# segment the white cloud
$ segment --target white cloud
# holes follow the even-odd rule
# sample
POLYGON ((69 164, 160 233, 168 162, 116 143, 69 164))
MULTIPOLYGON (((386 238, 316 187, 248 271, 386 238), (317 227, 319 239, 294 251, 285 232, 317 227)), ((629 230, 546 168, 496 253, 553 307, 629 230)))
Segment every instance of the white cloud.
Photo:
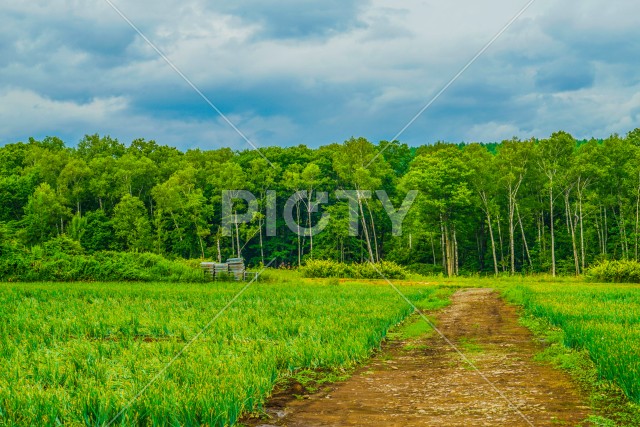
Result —
POLYGON ((84 104, 79 104, 72 101, 57 101, 43 97, 32 91, 21 89, 10 89, 0 94, 0 132, 5 135, 22 133, 27 129, 35 134, 57 127, 64 129, 70 126, 94 125, 97 123, 106 122, 115 115, 121 114, 127 109, 127 100, 120 97, 94 99, 84 104))
MULTIPOLYGON (((399 4, 390 0, 352 1, 290 1, 269 5, 242 0, 231 5, 204 1, 144 0, 137 2, 116 2, 125 14, 167 54, 224 112, 237 119, 238 126, 264 145, 308 143, 316 145, 359 135, 382 139, 392 137, 525 3, 507 0, 475 1, 407 0, 399 4)), ((180 146, 237 144, 242 142, 147 44, 104 2, 93 3, 77 0, 36 1, 2 4, 3 26, 0 32, 0 142, 41 134, 65 135, 73 141, 85 133, 108 132, 123 139, 142 137, 180 146)), ((439 140, 487 140, 545 135, 564 128, 578 136, 604 136, 638 126, 640 78, 636 76, 640 31, 635 18, 640 11, 640 3, 598 0, 570 1, 561 3, 537 2, 405 133, 404 140, 411 143, 439 140)))
MULTIPOLYGON (((0 94, 0 135, 17 135, 12 139, 0 138, 0 143, 8 143, 17 140, 25 140, 30 136, 58 136, 77 139, 67 139, 67 143, 74 144, 82 134, 95 132, 112 135, 126 142, 139 138, 154 139, 163 143, 189 148, 200 146, 204 148, 216 148, 228 146, 237 149, 251 149, 251 147, 212 110, 209 119, 158 119, 152 115, 138 114, 131 114, 128 108, 128 99, 120 97, 95 99, 81 105, 72 101, 57 101, 42 97, 33 91, 17 90, 10 90, 0 94), (51 129, 58 129, 57 134, 50 134, 51 129), (74 129, 81 129, 80 134, 74 129)), ((298 131, 287 117, 271 117, 267 118, 255 115, 237 116, 228 117, 243 128, 244 132, 256 146, 264 146, 263 136, 287 140, 293 138, 298 131)))
POLYGON ((518 127, 509 123, 498 123, 493 121, 487 123, 477 124, 473 125, 466 133, 465 142, 497 142, 515 137, 526 138, 518 127))

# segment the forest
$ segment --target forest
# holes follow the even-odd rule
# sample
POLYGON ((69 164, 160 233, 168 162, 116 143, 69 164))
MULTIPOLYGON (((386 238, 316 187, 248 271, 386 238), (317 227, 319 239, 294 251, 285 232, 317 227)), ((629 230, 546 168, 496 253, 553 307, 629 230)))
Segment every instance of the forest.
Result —
MULTIPOLYGON (((566 132, 556 132, 546 139, 506 140, 499 143, 437 143, 413 148, 396 141, 373 143, 359 137, 313 149, 302 145, 235 151, 229 148, 180 150, 141 138, 126 145, 108 136, 87 135, 73 147, 55 137, 8 144, 0 148, 0 260, 21 255, 54 257, 69 251, 92 257, 107 253, 154 254, 170 260, 245 258, 250 265, 263 265, 277 257, 277 265, 296 267, 311 259, 346 262, 393 261, 421 274, 442 273, 449 275, 546 272, 556 274, 578 275, 601 260, 638 260, 640 239, 640 128, 622 136, 615 134, 605 139, 577 140, 566 132), (278 213, 275 236, 266 234, 266 207, 273 192, 279 214, 293 192, 305 190, 313 203, 318 192, 333 194, 338 190, 371 190, 373 198, 358 197, 359 234, 349 235, 349 201, 332 197, 314 213, 307 199, 299 200, 292 209, 297 223, 306 227, 317 223, 325 211, 331 218, 323 232, 313 236, 292 232, 278 213), (224 233, 221 207, 223 190, 247 190, 256 196, 259 210, 247 224, 239 224, 232 233, 224 233), (401 234, 394 237, 389 217, 375 190, 385 190, 394 207, 399 207, 411 189, 419 193, 405 219, 401 234)), ((239 201, 236 210, 245 209, 239 201)))

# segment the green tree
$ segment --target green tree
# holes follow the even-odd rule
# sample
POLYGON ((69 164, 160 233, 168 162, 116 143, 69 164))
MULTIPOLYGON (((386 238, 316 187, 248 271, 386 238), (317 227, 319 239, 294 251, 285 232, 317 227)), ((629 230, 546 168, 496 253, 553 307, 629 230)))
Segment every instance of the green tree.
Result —
POLYGON ((424 220, 440 225, 443 267, 448 276, 458 275, 459 267, 458 239, 457 228, 462 224, 471 205, 472 192, 468 183, 471 175, 471 171, 461 155, 460 151, 456 146, 442 145, 421 154, 413 161, 410 169, 402 183, 402 187, 406 190, 418 190, 419 194, 416 200, 416 205, 423 213, 424 220))
POLYGON ((136 252, 148 251, 151 247, 151 226, 144 203, 137 197, 126 194, 115 207, 112 221, 112 225, 115 232, 115 236, 123 249, 136 252))
POLYGON ((250 173, 248 177, 251 183, 250 187, 258 193, 256 195, 259 203, 260 211, 256 216, 258 223, 258 228, 257 232, 252 233, 252 235, 257 233, 259 238, 260 256, 262 265, 266 264, 265 263, 264 242, 263 237, 263 230, 265 222, 265 213, 267 208, 275 208, 267 205, 274 202, 267 196, 267 191, 272 191, 276 189, 277 180, 281 172, 281 168, 276 164, 270 165, 262 156, 254 159, 249 163, 250 173))
POLYGON ((129 194, 130 196, 143 197, 146 190, 150 191, 153 186, 158 169, 157 165, 151 160, 144 156, 138 156, 128 153, 116 160, 115 175, 120 185, 119 195, 129 194))
POLYGON ((54 236, 64 233, 64 223, 71 215, 70 209, 64 206, 59 197, 54 191, 48 183, 43 183, 37 187, 33 194, 29 199, 25 208, 25 216, 23 220, 27 237, 31 243, 41 243, 54 236))
POLYGON ((91 175, 91 171, 85 161, 80 159, 70 159, 66 164, 58 177, 58 188, 60 193, 68 200, 74 200, 76 207, 76 213, 81 216, 81 199, 85 196, 88 189, 89 179, 91 175))
POLYGON ((355 190, 357 195, 357 204, 364 237, 370 261, 375 262, 380 259, 377 254, 378 248, 376 242, 376 229, 372 211, 368 208, 371 222, 371 233, 367 224, 363 206, 366 200, 364 191, 374 191, 381 188, 383 180, 392 173, 390 167, 375 146, 364 138, 351 138, 338 147, 333 158, 333 168, 341 181, 344 189, 355 190))
POLYGON ((83 247, 89 252, 94 252, 108 250, 112 246, 114 238, 114 231, 111 222, 103 210, 97 210, 86 214, 83 218, 84 222, 84 228, 81 239, 79 239, 83 247))
POLYGON ((507 199, 507 209, 509 232, 509 246, 510 270, 511 274, 515 274, 515 228, 516 224, 515 220, 517 212, 518 200, 518 194, 525 178, 529 170, 529 165, 534 154, 533 151, 533 141, 527 141, 523 142, 516 139, 503 141, 498 152, 497 163, 500 176, 499 181, 506 193, 507 199))
POLYGON ((172 175, 167 181, 154 187, 151 193, 156 203, 155 214, 159 216, 168 215, 178 241, 177 249, 183 255, 191 253, 194 241, 197 241, 201 257, 205 258, 205 248, 204 239, 211 233, 207 224, 211 214, 202 190, 196 187, 196 170, 191 166, 187 166, 172 175))
POLYGON ((472 177, 470 183, 478 200, 478 205, 485 215, 490 237, 494 270, 494 274, 498 275, 498 262, 496 248, 496 243, 493 228, 493 221, 499 206, 496 201, 498 193, 498 170, 496 166, 497 161, 494 155, 489 152, 486 147, 480 144, 470 144, 465 150, 465 159, 472 173, 472 177))
MULTIPOLYGON (((212 187, 212 205, 221 206, 223 191, 230 191, 233 200, 235 192, 243 190, 251 191, 247 175, 242 167, 238 164, 232 161, 228 161, 219 165, 219 167, 213 170, 209 178, 209 182, 212 187)), ((242 248, 240 245, 240 228, 238 222, 231 218, 220 218, 228 223, 234 223, 235 227, 235 241, 233 235, 230 236, 232 245, 231 252, 241 258, 242 254, 242 248)), ((220 244, 221 228, 219 228, 217 235, 217 245, 220 249, 220 244)), ((218 248, 218 257, 221 258, 221 250, 218 248)), ((237 211, 234 211, 234 216, 237 220, 237 211)))
POLYGON ((546 139, 540 141, 537 147, 537 157, 538 165, 541 171, 547 178, 547 188, 549 200, 550 224, 551 246, 552 276, 556 277, 556 254, 554 225, 555 221, 554 212, 555 195, 554 191, 562 181, 563 176, 566 172, 571 161, 571 157, 576 146, 576 141, 570 134, 561 131, 552 134, 550 138, 546 139))
POLYGON ((119 193, 119 180, 116 174, 116 161, 113 157, 105 156, 99 156, 92 159, 89 164, 89 168, 91 172, 88 184, 90 194, 98 201, 100 209, 105 209, 105 203, 110 201, 111 208, 119 193))
POLYGON ((109 136, 100 137, 97 133, 92 135, 86 135, 78 144, 76 150, 78 154, 84 161, 88 163, 93 159, 97 157, 103 157, 118 158, 124 155, 126 150, 125 146, 116 139, 113 139, 109 136))

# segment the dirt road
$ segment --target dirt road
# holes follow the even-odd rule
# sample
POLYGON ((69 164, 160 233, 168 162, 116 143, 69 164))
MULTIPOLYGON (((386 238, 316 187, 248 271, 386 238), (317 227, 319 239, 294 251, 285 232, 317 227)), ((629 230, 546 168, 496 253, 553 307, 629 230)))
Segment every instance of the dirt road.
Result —
POLYGON ((420 340, 394 342, 366 366, 360 369, 348 380, 304 400, 280 398, 273 401, 272 419, 253 425, 272 426, 494 426, 537 426, 578 425, 590 412, 578 389, 564 373, 534 361, 533 356, 540 348, 528 330, 518 324, 516 309, 507 305, 490 289, 459 290, 452 298, 452 304, 437 316, 438 329, 466 355, 483 375, 479 375, 458 353, 437 334, 420 340))

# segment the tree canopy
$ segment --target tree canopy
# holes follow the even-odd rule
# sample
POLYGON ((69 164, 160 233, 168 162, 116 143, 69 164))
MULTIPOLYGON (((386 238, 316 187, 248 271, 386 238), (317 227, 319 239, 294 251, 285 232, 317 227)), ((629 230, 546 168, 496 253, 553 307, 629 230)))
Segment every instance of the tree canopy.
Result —
MULTIPOLYGON (((252 150, 180 150, 140 138, 127 145, 108 136, 88 135, 72 148, 56 137, 9 144, 0 148, 0 228, 3 240, 28 249, 64 235, 76 241, 87 254, 107 250, 156 253, 168 257, 222 259, 240 254, 253 265, 275 257, 294 266, 310 258, 361 261, 393 260, 423 272, 443 272, 447 274, 539 272, 578 274, 595 262, 605 259, 639 259, 640 236, 640 128, 624 136, 613 135, 603 140, 578 141, 567 132, 556 132, 546 139, 510 140, 488 144, 436 144, 413 148, 399 142, 374 144, 362 137, 313 149, 303 146, 265 148, 261 154, 252 150), (248 223, 240 224, 230 233, 223 233, 222 196, 224 190, 249 190, 256 196, 261 211, 248 223), (392 236, 392 224, 375 190, 385 190, 394 206, 400 206, 410 190, 420 191, 403 224, 401 236, 392 236), (294 202, 294 219, 301 228, 312 228, 326 212, 332 217, 324 232, 314 236, 293 233, 281 216, 287 200, 297 190, 309 196, 294 202), (276 211, 276 235, 267 235, 268 208, 276 211), (356 190, 354 202, 334 196, 337 190, 356 190), (358 235, 349 234, 349 217, 355 213, 358 218, 358 235), (328 203, 317 203, 319 192, 329 192, 328 203)), ((242 201, 234 209, 243 210, 242 201)))

